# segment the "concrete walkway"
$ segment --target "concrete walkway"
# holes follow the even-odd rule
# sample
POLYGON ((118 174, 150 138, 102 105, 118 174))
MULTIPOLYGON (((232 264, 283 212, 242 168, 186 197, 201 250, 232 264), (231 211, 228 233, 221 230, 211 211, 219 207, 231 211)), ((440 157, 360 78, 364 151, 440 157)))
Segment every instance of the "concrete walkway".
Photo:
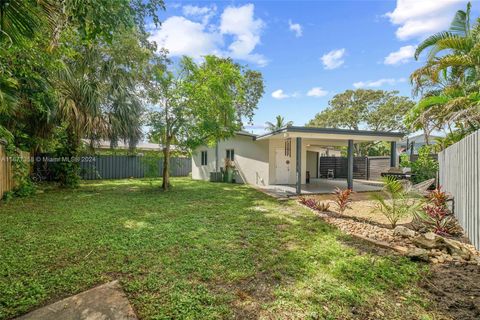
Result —
POLYGON ((117 281, 113 281, 54 303, 31 312, 18 318, 20 320, 113 320, 138 320, 129 302, 117 281))

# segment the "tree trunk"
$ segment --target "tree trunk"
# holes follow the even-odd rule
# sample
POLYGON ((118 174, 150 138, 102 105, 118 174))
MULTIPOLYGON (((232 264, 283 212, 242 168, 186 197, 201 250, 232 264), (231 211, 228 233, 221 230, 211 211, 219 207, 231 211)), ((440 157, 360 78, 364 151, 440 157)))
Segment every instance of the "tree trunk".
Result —
POLYGON ((171 138, 167 137, 163 151, 164 159, 163 163, 162 182, 162 189, 167 192, 170 186, 169 178, 170 178, 169 174, 170 168, 170 150, 171 138))

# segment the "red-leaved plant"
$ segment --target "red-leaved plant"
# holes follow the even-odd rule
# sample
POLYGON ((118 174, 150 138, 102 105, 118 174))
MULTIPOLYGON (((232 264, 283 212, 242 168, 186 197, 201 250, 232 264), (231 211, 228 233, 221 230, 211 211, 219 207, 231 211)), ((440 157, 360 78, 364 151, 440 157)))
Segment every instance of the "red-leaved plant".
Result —
POLYGON ((353 192, 352 190, 347 188, 343 190, 337 187, 333 193, 335 196, 334 202, 337 206, 339 210, 339 211, 342 215, 346 209, 351 208, 350 205, 351 201, 352 203, 351 195, 353 192))
POLYGON ((427 199, 419 218, 423 225, 429 230, 441 235, 451 235, 458 232, 458 228, 447 205, 448 196, 446 192, 442 191, 440 186, 438 188, 432 191, 428 194, 427 199))
POLYGON ((305 197, 301 196, 300 198, 299 196, 299 202, 304 205, 310 208, 321 212, 328 211, 328 210, 330 206, 328 203, 324 203, 315 199, 316 198, 308 197, 309 198, 305 197))

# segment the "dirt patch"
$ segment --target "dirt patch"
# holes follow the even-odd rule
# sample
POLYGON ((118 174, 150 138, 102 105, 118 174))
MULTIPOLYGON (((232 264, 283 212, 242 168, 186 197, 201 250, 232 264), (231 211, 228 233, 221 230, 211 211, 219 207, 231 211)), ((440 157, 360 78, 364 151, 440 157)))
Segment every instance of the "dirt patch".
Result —
POLYGON ((227 292, 232 293, 235 297, 231 305, 234 315, 233 319, 243 319, 250 320, 258 319, 260 314, 262 313, 262 304, 271 303, 275 298, 273 294, 273 290, 278 285, 278 281, 265 273, 258 273, 255 277, 246 279, 229 284, 220 283, 216 283, 212 289, 223 294, 227 292))
MULTIPOLYGON (((425 290, 426 300, 432 301, 432 305, 428 307, 441 319, 469 320, 480 319, 480 266, 473 264, 459 264, 449 263, 451 264, 430 265, 430 271, 425 275, 420 283, 420 287, 425 290)), ((355 248, 362 254, 371 254, 383 256, 392 256, 392 251, 377 247, 372 245, 367 242, 346 236, 342 240, 345 244, 355 248)), ((368 313, 372 310, 361 310, 368 313)))
POLYGON ((480 319, 480 267, 476 265, 466 264, 460 265, 450 264, 432 266, 429 274, 421 281, 421 286, 430 293, 432 301, 436 303, 436 309, 456 320, 461 320, 480 319))

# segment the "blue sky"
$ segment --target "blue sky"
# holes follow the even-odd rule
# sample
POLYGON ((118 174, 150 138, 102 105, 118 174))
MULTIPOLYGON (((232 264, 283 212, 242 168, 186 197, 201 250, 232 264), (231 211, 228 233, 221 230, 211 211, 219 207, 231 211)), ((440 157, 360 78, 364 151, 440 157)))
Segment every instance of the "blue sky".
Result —
POLYGON ((421 65, 421 61, 413 61, 413 52, 416 45, 428 35, 447 28, 456 10, 465 8, 467 1, 461 0, 333 1, 166 1, 167 10, 162 15, 163 27, 153 31, 151 39, 169 50, 172 57, 187 55, 200 59, 203 54, 214 54, 231 57, 239 62, 262 72, 265 82, 265 94, 259 104, 252 127, 247 127, 248 131, 261 132, 266 121, 273 121, 276 115, 281 115, 299 125, 303 125, 328 105, 328 100, 347 89, 362 88, 397 90, 403 95, 411 96, 411 87, 408 80, 410 73, 421 65))

